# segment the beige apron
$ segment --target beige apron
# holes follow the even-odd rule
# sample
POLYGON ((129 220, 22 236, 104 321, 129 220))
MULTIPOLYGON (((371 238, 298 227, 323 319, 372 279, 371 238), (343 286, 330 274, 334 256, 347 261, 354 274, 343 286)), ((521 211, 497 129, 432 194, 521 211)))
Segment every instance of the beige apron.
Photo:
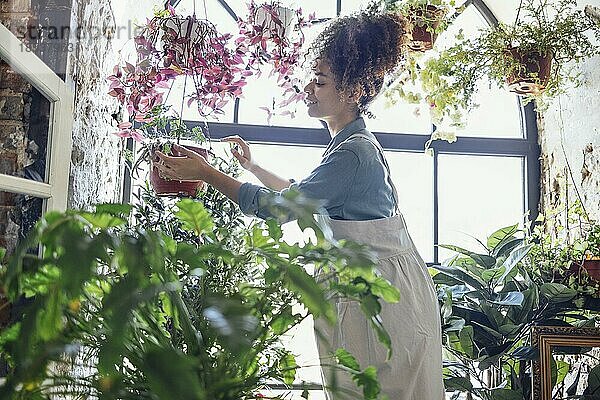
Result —
MULTIPOLYGON (((383 302, 381 316, 385 327, 391 336, 393 354, 390 360, 386 361, 387 351, 377 338, 356 302, 336 302, 338 320, 334 327, 321 320, 315 322, 318 349, 323 364, 331 363, 331 351, 343 347, 355 356, 362 369, 372 365, 376 367, 382 391, 391 400, 442 400, 444 396, 442 373, 442 352, 440 314, 435 290, 426 265, 418 253, 406 228, 405 222, 398 208, 397 192, 391 180, 389 167, 379 144, 367 135, 356 133, 337 146, 335 150, 344 142, 360 137, 367 139, 380 151, 396 201, 396 214, 392 217, 373 220, 354 221, 348 220, 334 220, 326 216, 320 216, 330 225, 335 239, 346 239, 368 245, 378 254, 378 269, 382 276, 399 289, 401 297, 399 303, 391 304, 383 302)), ((339 391, 334 395, 326 389, 327 398, 331 400, 363 398, 361 391, 346 373, 323 367, 324 387, 332 386, 332 372, 339 391)))

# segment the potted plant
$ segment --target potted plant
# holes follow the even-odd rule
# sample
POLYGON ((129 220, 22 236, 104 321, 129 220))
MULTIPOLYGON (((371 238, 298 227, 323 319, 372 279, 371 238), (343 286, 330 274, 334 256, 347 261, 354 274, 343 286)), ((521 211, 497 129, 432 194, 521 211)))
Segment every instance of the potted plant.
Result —
MULTIPOLYGON (((578 85, 580 81, 571 66, 600 53, 600 49, 592 44, 586 34, 591 32, 600 38, 600 30, 582 10, 577 10, 576 0, 560 0, 552 3, 542 0, 523 0, 515 24, 509 25, 502 23, 481 31, 475 38, 465 38, 461 33, 457 37, 457 43, 425 61, 422 65, 411 66, 409 82, 416 83, 419 100, 424 99, 429 106, 435 119, 440 120, 447 119, 452 126, 462 126, 464 114, 476 106, 474 99, 478 84, 486 78, 500 87, 508 86, 511 91, 523 96, 526 101, 536 100, 539 107, 543 107, 545 101, 564 92, 569 84, 578 85)), ((399 90, 407 87, 402 81, 399 90)), ((406 91, 410 97, 414 97, 410 91, 406 91)), ((397 90, 395 94, 404 94, 397 90)))
POLYGON ((385 6, 388 11, 397 12, 407 18, 411 26, 410 39, 407 47, 414 52, 423 52, 432 49, 438 35, 446 29, 449 23, 448 16, 454 14, 455 6, 455 0, 385 0, 385 6))
MULTIPOLYGON (((379 300, 397 300, 398 292, 374 273, 374 256, 362 246, 329 241, 312 214, 316 210, 311 202, 294 194, 272 204, 284 212, 292 210, 298 215, 301 226, 313 228, 317 239, 306 244, 288 244, 282 240, 282 231, 274 220, 246 226, 237 207, 213 189, 209 189, 196 200, 186 199, 178 201, 157 197, 150 192, 140 192, 140 206, 116 205, 98 205, 93 212, 48 213, 39 223, 8 264, 0 269, 3 287, 12 300, 24 296, 30 300, 15 322, 0 333, 0 346, 11 365, 8 377, 0 383, 0 395, 3 399, 42 398, 49 395, 109 398, 238 400, 264 398, 270 382, 291 384, 299 367, 293 354, 282 346, 280 338, 309 315, 330 320, 333 314, 328 298, 340 297, 359 301, 384 344, 388 335, 376 314, 379 300), (333 279, 319 283, 303 270, 307 262, 327 271, 333 279), (44 250, 40 256, 28 254, 27 249, 40 243, 44 250), (291 308, 294 303, 304 305, 303 312, 291 308), (73 373, 74 368, 86 368, 86 374, 73 373)), ((334 359, 362 387, 365 400, 378 397, 378 385, 372 367, 359 367, 348 352, 338 350, 334 359)))
MULTIPOLYGON (((541 243, 538 234, 520 230, 517 224, 499 229, 491 234, 486 240, 478 241, 479 249, 469 250, 453 245, 439 245, 456 253, 441 265, 432 267, 438 272, 433 278, 437 287, 441 308, 446 362, 445 381, 447 392, 453 392, 458 399, 458 393, 467 393, 467 398, 490 400, 501 398, 522 399, 531 399, 531 368, 530 361, 538 357, 537 349, 530 345, 530 329, 533 325, 566 326, 586 327, 594 325, 600 309, 590 297, 590 291, 557 277, 548 267, 555 264, 557 251, 549 251, 546 235, 541 243)), ((564 385, 564 374, 562 378, 554 381, 554 385, 564 385)), ((580 348, 571 348, 569 354, 579 354, 580 348)))
POLYGON ((302 13, 302 9, 291 9, 283 6, 279 0, 272 0, 258 5, 253 1, 248 4, 248 18, 239 20, 240 35, 235 41, 237 46, 248 54, 248 68, 258 76, 262 74, 265 64, 270 67, 269 76, 276 76, 277 83, 282 92, 281 99, 273 104, 260 108, 267 112, 268 124, 273 115, 287 115, 294 118, 295 112, 286 108, 304 100, 305 95, 300 88, 300 79, 295 73, 301 59, 301 51, 305 41, 304 29, 310 26, 315 17, 314 13, 305 18, 302 13))
POLYGON ((584 268, 588 271, 588 274, 596 280, 600 282, 600 225, 594 224, 591 228, 588 234, 586 239, 587 247, 585 251, 585 259, 583 263, 584 268))

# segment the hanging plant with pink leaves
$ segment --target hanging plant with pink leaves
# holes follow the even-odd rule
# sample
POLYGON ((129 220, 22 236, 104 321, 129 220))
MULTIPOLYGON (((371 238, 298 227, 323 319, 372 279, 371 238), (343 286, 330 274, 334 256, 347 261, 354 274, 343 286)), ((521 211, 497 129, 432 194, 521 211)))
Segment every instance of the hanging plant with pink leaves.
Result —
POLYGON ((141 132, 134 130, 130 122, 150 122, 156 115, 152 111, 155 107, 163 105, 167 94, 177 77, 183 77, 186 88, 190 83, 191 90, 185 92, 188 107, 195 103, 200 116, 203 118, 219 116, 229 101, 240 96, 247 77, 254 73, 246 67, 244 47, 233 43, 231 34, 221 35, 211 22, 191 16, 185 17, 176 15, 174 8, 170 7, 149 19, 139 35, 134 38, 136 54, 136 63, 126 62, 122 65, 115 66, 113 74, 108 79, 110 83, 109 94, 115 97, 125 106, 130 117, 130 121, 119 124, 118 136, 131 137, 137 140, 143 139, 141 132))
POLYGON ((273 115, 289 115, 294 118, 293 111, 286 110, 287 106, 303 101, 305 95, 300 89, 300 80, 295 74, 297 67, 300 63, 305 36, 303 30, 310 26, 315 17, 312 13, 307 19, 302 16, 302 9, 293 10, 282 6, 279 1, 272 1, 258 5, 253 2, 248 4, 248 17, 244 20, 239 19, 240 35, 235 44, 249 55, 248 68, 259 76, 266 65, 271 67, 269 77, 276 76, 278 86, 283 90, 281 100, 270 107, 261 107, 268 112, 268 120, 273 115))

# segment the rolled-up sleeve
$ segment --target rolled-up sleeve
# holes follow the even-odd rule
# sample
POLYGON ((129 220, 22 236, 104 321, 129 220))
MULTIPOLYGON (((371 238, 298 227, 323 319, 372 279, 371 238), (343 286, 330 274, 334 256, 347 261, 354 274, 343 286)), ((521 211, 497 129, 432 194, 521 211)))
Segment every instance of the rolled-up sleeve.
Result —
MULTIPOLYGON (((267 188, 249 183, 241 184, 238 197, 240 209, 244 214, 266 219, 274 216, 269 209, 269 196, 283 196, 285 192, 293 189, 297 190, 305 196, 320 202, 330 215, 340 211, 353 185, 359 165, 359 158, 354 151, 347 149, 338 149, 323 159, 320 165, 307 177, 300 182, 291 184, 290 187, 280 192, 275 192, 267 188)), ((278 217, 281 222, 286 222, 295 219, 295 215, 290 215, 285 218, 278 217)))

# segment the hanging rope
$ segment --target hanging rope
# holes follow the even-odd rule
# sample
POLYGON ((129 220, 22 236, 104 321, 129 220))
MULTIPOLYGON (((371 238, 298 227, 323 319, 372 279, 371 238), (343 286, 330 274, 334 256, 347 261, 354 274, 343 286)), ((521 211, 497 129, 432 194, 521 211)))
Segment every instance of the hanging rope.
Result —
POLYGON ((519 6, 517 12, 514 24, 514 29, 516 29, 519 19, 520 14, 523 4, 523 0, 520 0, 519 6))

